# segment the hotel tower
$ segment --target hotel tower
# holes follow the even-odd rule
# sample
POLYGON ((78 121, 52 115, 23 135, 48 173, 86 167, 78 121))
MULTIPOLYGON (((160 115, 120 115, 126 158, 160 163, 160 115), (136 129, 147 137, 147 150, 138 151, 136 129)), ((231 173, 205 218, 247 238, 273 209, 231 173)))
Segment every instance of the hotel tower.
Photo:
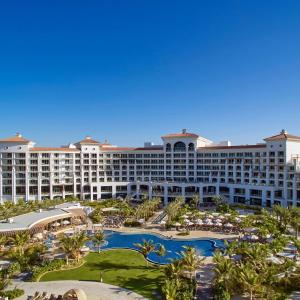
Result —
POLYGON ((118 147, 105 142, 101 143, 88 136, 79 142, 58 148, 36 147, 34 142, 18 135, 0 140, 0 201, 11 201, 15 202, 19 199, 30 200, 61 197, 65 198, 74 196, 84 200, 96 200, 129 196, 134 198, 149 197, 160 197, 165 205, 179 196, 183 196, 188 201, 193 195, 198 194, 202 202, 208 202, 217 194, 230 203, 242 203, 270 207, 275 204, 280 204, 284 206, 300 206, 300 137, 289 134, 283 129, 279 134, 264 139, 261 144, 232 146, 229 141, 217 143, 183 129, 181 133, 162 135, 162 145, 155 145, 146 142, 144 147, 118 147))

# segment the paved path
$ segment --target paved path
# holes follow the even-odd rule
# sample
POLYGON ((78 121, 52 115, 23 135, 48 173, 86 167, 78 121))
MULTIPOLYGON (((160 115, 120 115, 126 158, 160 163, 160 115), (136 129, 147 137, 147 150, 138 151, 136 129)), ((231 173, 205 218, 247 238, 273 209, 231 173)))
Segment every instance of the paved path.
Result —
POLYGON ((87 296, 87 300, 145 300, 145 298, 135 293, 125 289, 115 286, 98 282, 80 281, 71 280, 69 281, 60 281, 38 282, 20 282, 16 281, 11 285, 9 287, 11 290, 14 286, 22 289, 26 292, 23 296, 18 298, 18 300, 25 300, 29 295, 33 295, 36 291, 52 293, 56 295, 63 294, 67 291, 73 288, 79 288, 83 289, 87 296))
POLYGON ((212 290, 212 283, 214 275, 213 269, 215 265, 211 262, 206 262, 208 263, 204 264, 198 272, 198 275, 200 272, 199 284, 197 285, 196 298, 200 300, 209 300, 213 299, 212 290))

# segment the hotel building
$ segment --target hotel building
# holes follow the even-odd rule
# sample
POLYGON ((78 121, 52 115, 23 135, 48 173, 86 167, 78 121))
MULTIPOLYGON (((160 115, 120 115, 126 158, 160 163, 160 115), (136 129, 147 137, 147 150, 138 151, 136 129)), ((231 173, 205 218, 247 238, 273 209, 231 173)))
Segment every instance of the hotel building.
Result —
POLYGON ((58 148, 36 147, 34 142, 24 138, 19 134, 13 137, 0 140, 0 201, 16 201, 21 198, 30 200, 60 197, 66 198, 72 196, 85 200, 96 200, 128 195, 132 197, 160 197, 165 205, 179 195, 184 197, 188 201, 193 195, 197 194, 203 202, 210 202, 213 196, 219 195, 231 203, 243 203, 270 207, 275 204, 300 206, 300 137, 289 134, 284 130, 278 134, 264 139, 263 143, 249 145, 231 146, 229 142, 215 143, 196 134, 189 133, 184 130, 180 133, 163 135, 161 145, 154 145, 150 143, 145 143, 144 147, 118 147, 105 143, 101 143, 89 137, 70 145, 58 148))

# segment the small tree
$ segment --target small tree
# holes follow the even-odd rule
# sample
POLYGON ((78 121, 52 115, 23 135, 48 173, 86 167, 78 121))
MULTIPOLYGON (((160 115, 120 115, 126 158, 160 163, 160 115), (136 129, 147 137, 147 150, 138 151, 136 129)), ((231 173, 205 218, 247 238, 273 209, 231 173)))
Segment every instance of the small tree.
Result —
POLYGON ((105 240, 105 235, 103 231, 99 231, 94 234, 93 241, 95 246, 98 247, 98 253, 100 253, 101 246, 102 244, 105 240))

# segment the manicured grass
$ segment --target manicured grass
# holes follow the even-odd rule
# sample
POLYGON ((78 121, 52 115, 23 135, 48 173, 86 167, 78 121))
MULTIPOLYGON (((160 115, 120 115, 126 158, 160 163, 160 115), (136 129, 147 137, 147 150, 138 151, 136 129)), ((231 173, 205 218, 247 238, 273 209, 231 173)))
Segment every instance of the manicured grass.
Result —
POLYGON ((158 294, 160 293, 160 286, 163 279, 163 268, 156 266, 149 263, 148 268, 144 257, 139 253, 134 251, 122 249, 118 249, 114 250, 110 250, 99 253, 91 253, 86 256, 86 263, 82 266, 76 269, 61 271, 56 271, 45 274, 40 281, 70 280, 75 280, 100 281, 100 272, 102 272, 103 282, 106 283, 122 287, 136 292, 144 296, 149 299, 154 299, 153 293, 158 294))

